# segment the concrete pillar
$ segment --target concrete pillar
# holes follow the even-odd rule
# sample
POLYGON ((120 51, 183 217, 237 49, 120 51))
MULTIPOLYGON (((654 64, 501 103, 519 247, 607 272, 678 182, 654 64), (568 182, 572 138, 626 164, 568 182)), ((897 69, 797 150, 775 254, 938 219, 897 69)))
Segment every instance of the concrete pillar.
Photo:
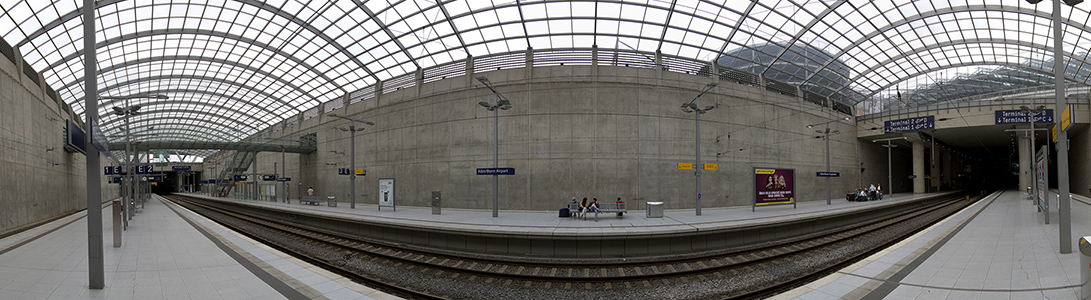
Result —
POLYGON ((593 80, 597 80, 598 76, 598 48, 597 43, 596 45, 592 45, 592 50, 591 75, 593 80))
POLYGON ((377 81, 375 85, 374 91, 374 95, 376 106, 377 107, 381 105, 381 96, 383 93, 383 85, 384 81, 377 81))
POLYGON ((1029 136, 1026 132, 1022 132, 1017 136, 1017 140, 1019 172, 1019 184, 1020 192, 1026 192, 1031 186, 1033 184, 1031 170, 1032 163, 1029 136))
POLYGON ((469 55, 466 59, 466 86, 468 87, 472 86, 475 80, 474 67, 474 57, 469 55))
POLYGON ((913 175, 916 175, 916 178, 913 178, 913 193, 917 194, 925 192, 925 176, 924 178, 925 168, 924 145, 923 141, 915 140, 912 143, 912 164, 913 175))
POLYGON ((942 157, 940 152, 937 147, 930 147, 930 159, 931 161, 928 167, 929 169, 930 177, 935 179, 930 179, 929 183, 931 188, 930 191, 935 192, 939 190, 941 180, 940 176, 941 168, 940 161, 942 157))
POLYGON ((660 50, 655 51, 655 68, 656 82, 657 86, 662 84, 663 73, 662 58, 662 54, 660 50))
POLYGON ((528 81, 532 79, 533 63, 533 49, 532 47, 528 47, 526 51, 526 55, 525 62, 526 66, 525 67, 526 72, 525 76, 528 81))
POLYGON ((416 87, 415 91, 416 98, 419 98, 421 94, 421 88, 423 84, 423 70, 422 68, 418 68, 415 73, 415 87, 416 87))

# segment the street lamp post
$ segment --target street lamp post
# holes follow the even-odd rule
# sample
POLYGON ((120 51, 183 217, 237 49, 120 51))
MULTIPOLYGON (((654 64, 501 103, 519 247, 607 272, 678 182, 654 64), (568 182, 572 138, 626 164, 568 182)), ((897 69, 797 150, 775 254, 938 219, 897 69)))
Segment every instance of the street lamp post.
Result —
POLYGON ((132 215, 132 209, 130 199, 135 196, 136 190, 136 178, 135 171, 133 167, 133 159, 136 157, 130 157, 130 147, 132 136, 130 130, 130 117, 140 114, 139 110, 142 105, 130 105, 129 100, 137 98, 147 98, 164 100, 170 98, 165 95, 130 95, 128 96, 115 96, 99 97, 98 100, 124 100, 124 107, 113 106, 114 114, 123 117, 125 122, 126 155, 125 158, 127 162, 126 170, 128 174, 127 179, 123 203, 124 213, 127 217, 123 219, 124 223, 123 226, 127 228, 128 222, 132 215))
MULTIPOLYGON (((1068 149, 1067 132, 1061 127, 1057 132, 1056 138, 1057 154, 1057 175, 1059 203, 1058 211, 1059 225, 1059 243, 1060 253, 1065 254, 1072 252, 1070 208, 1070 196, 1068 156, 1068 149)), ((1055 110, 1055 121, 1059 122, 1062 114, 1066 107, 1064 77, 1064 65, 1062 49, 1063 45, 1061 25, 1062 21, 1059 0, 1053 0, 1053 6, 1052 21, 1053 25, 1054 59, 1055 94, 1056 99, 1055 110)), ((1083 1, 1082 0, 1063 0, 1067 5, 1073 6, 1083 1)), ((1043 0, 1026 0, 1031 4, 1037 4, 1043 0)))
MULTIPOLYGON (((475 78, 487 87, 493 92, 494 96, 493 102, 491 104, 483 101, 478 103, 481 106, 494 113, 494 169, 498 167, 498 110, 507 110, 512 107, 510 101, 495 89, 487 77, 483 76, 480 76, 475 78)), ((498 174, 493 174, 493 185, 494 189, 493 194, 493 204, 492 217, 498 217, 498 174)))
MULTIPOLYGON (((826 173, 830 172, 830 154, 829 137, 831 133, 829 126, 830 123, 845 120, 850 120, 850 117, 844 117, 844 118, 826 121, 826 122, 807 125, 807 128, 812 128, 817 125, 822 124, 825 126, 825 130, 816 130, 817 133, 823 133, 825 138, 826 146, 826 173)), ((827 180, 827 205, 832 205, 832 188, 831 177, 826 176, 827 180)), ((840 133, 836 129, 833 133, 840 133)))
POLYGON ((681 111, 688 113, 694 113, 695 117, 695 162, 694 167, 695 173, 695 192, 696 200, 695 204, 697 217, 701 215, 701 173, 702 167, 700 157, 700 115, 708 112, 717 106, 700 107, 700 97, 719 84, 715 82, 710 82, 695 97, 688 102, 682 104, 681 111))
POLYGON ((350 134, 350 169, 352 170, 350 176, 350 208, 355 209, 355 185, 354 181, 356 176, 355 167, 355 141, 354 143, 355 132, 365 130, 362 128, 357 130, 355 126, 355 122, 360 122, 369 125, 375 125, 375 123, 368 121, 356 119, 331 113, 327 116, 350 120, 350 125, 348 129, 341 129, 344 131, 348 131, 350 134))

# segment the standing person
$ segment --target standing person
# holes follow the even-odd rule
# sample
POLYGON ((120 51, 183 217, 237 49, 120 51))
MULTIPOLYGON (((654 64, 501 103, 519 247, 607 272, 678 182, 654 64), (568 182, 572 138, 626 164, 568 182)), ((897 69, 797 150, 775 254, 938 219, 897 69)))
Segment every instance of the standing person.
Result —
POLYGON ((875 184, 871 184, 869 188, 868 189, 869 196, 869 200, 877 200, 876 193, 876 188, 875 184))
POLYGON ((877 182, 876 187, 877 195, 879 200, 883 199, 882 198, 883 193, 882 192, 881 184, 878 184, 877 182))
POLYGON ((598 207, 597 200, 597 198, 593 198, 593 199, 588 209, 592 211, 594 211, 595 215, 595 222, 598 222, 597 217, 600 211, 598 207))

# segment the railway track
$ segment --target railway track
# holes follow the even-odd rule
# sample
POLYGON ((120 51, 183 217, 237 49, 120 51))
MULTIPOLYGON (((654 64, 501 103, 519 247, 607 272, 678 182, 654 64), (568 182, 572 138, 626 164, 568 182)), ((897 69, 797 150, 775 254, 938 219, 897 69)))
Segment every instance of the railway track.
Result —
POLYGON ((249 236, 365 284, 409 298, 506 299, 666 298, 687 299, 758 298, 797 286, 832 272, 918 231, 972 203, 955 197, 896 216, 827 233, 786 240, 782 242, 675 257, 604 260, 568 259, 532 259, 461 253, 432 249, 424 249, 380 241, 361 239, 280 221, 261 218, 219 209, 195 199, 176 201, 182 197, 169 195, 168 199, 249 236))

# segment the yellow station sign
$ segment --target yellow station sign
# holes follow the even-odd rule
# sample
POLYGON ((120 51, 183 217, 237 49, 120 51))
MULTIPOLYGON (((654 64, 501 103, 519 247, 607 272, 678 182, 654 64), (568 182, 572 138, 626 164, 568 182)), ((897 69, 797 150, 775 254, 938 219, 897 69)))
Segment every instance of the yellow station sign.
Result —
POLYGON ((692 170, 693 168, 693 163, 678 163, 678 169, 681 170, 692 170))
POLYGON ((718 164, 711 163, 707 163, 705 164, 704 165, 704 169, 707 170, 718 170, 718 164))

